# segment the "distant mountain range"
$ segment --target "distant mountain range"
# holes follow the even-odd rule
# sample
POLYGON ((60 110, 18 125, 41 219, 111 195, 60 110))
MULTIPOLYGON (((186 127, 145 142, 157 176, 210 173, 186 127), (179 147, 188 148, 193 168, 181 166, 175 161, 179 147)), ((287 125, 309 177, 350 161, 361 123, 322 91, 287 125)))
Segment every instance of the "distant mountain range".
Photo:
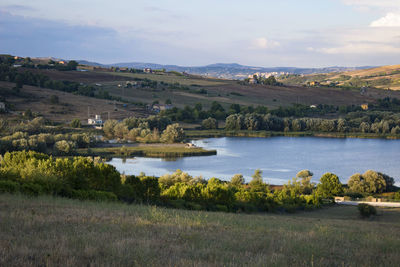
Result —
POLYGON ((211 77, 230 79, 242 79, 247 78, 247 76, 258 72, 261 73, 276 73, 305 74, 309 74, 326 73, 337 72, 350 71, 362 69, 372 68, 372 66, 352 67, 338 67, 338 66, 322 68, 307 68, 285 67, 274 67, 268 68, 262 67, 246 66, 234 63, 227 64, 225 63, 219 63, 203 66, 188 66, 166 65, 150 63, 135 62, 108 64, 104 64, 82 60, 77 60, 78 63, 91 66, 114 67, 124 67, 140 69, 146 68, 159 69, 164 69, 168 71, 175 71, 211 77))

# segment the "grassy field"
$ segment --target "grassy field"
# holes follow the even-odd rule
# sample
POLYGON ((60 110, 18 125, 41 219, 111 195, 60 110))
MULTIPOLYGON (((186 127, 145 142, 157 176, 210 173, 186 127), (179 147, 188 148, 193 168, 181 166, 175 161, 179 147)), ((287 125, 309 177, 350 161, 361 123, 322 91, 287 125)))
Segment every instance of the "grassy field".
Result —
POLYGON ((91 148, 89 153, 87 149, 78 149, 77 153, 84 156, 88 155, 91 156, 114 157, 124 157, 135 156, 152 157, 171 158, 176 157, 197 156, 214 155, 217 153, 216 150, 206 150, 200 147, 186 148, 185 145, 176 144, 172 145, 163 145, 158 144, 154 145, 140 145, 136 146, 114 147, 103 147, 91 148))
POLYGON ((138 266, 397 266, 400 261, 400 209, 378 209, 378 216, 371 219, 360 219, 356 207, 332 207, 310 212, 299 212, 295 214, 256 214, 252 215, 166 209, 158 207, 112 203, 83 202, 74 200, 48 197, 31 198, 19 195, 0 194, 0 219, 0 266, 107 266, 111 265, 138 266))
MULTIPOLYGON (((32 86, 24 85, 20 91, 21 93, 17 95, 11 93, 15 84, 0 81, 0 95, 4 96, 7 102, 12 105, 14 111, 21 113, 29 109, 33 112, 40 114, 46 118, 58 122, 69 122, 76 117, 86 123, 88 118, 88 108, 91 116, 98 114, 102 115, 103 119, 107 119, 109 113, 111 119, 122 119, 131 116, 136 116, 141 117, 148 116, 148 111, 142 108, 132 105, 128 105, 124 106, 124 103, 116 101, 83 96, 65 92, 32 86), (51 96, 57 96, 60 102, 56 104, 50 102, 51 96)), ((0 115, 8 118, 11 114, 0 115)))

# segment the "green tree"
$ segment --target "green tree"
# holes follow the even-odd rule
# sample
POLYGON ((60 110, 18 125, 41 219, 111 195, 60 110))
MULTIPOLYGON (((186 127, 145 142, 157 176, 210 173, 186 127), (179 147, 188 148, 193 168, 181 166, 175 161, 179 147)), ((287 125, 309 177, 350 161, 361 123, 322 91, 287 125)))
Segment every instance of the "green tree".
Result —
POLYGON ((210 117, 202 121, 202 127, 205 129, 217 129, 218 127, 218 123, 216 119, 210 117))
POLYGON ((64 140, 60 140, 62 141, 57 141, 54 146, 55 151, 59 154, 63 155, 67 155, 72 152, 75 147, 74 143, 64 140))
MULTIPOLYGON (((387 188, 387 184, 385 178, 383 174, 372 170, 368 170, 363 174, 357 173, 351 176, 348 181, 349 191, 362 194, 367 195, 384 192, 387 188)), ((385 175, 388 180, 389 184, 392 184, 392 178, 385 175)))
POLYGON ((67 67, 71 70, 76 70, 78 65, 78 63, 76 61, 72 60, 68 62, 67 67))
POLYGON ((167 127, 163 132, 161 136, 161 141, 167 143, 175 143, 182 142, 185 138, 185 134, 182 128, 176 123, 177 124, 172 124, 167 126, 167 127))
POLYGON ((324 198, 332 198, 339 195, 343 194, 343 188, 338 176, 334 174, 330 173, 326 173, 320 178, 320 182, 317 186, 317 191, 318 195, 324 198))
POLYGON ((262 173, 263 172, 259 169, 256 169, 253 175, 252 174, 252 179, 249 183, 249 185, 252 191, 259 192, 268 192, 269 190, 269 188, 267 184, 263 182, 262 173))
POLYGON ((231 184, 234 186, 238 187, 242 186, 245 182, 245 180, 242 174, 235 174, 231 179, 231 184))
POLYGON ((115 120, 106 120, 103 127, 103 131, 106 136, 106 137, 111 138, 115 137, 114 136, 114 128, 117 124, 118 122, 115 120))
POLYGON ((299 172, 298 172, 296 176, 298 178, 300 178, 299 184, 300 183, 301 192, 304 194, 311 194, 315 187, 315 183, 312 183, 311 181, 313 174, 311 171, 307 170, 303 170, 299 172))
POLYGON ((76 119, 73 119, 70 125, 72 126, 70 127, 77 128, 81 128, 82 124, 81 126, 81 122, 78 118, 74 118, 76 119))

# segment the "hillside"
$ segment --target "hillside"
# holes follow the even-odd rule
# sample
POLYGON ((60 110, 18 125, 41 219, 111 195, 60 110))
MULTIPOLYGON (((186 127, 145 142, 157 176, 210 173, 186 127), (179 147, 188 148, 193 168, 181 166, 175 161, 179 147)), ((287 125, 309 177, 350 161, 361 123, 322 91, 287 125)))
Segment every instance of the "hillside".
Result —
POLYGON ((204 76, 217 78, 232 79, 242 79, 247 78, 248 75, 252 75, 257 72, 268 73, 273 73, 275 72, 280 73, 303 74, 325 73, 334 72, 355 70, 369 68, 367 67, 336 67, 314 68, 279 67, 270 67, 248 66, 242 65, 235 63, 219 63, 202 66, 189 66, 167 65, 151 63, 137 62, 131 62, 107 64, 103 64, 95 62, 91 62, 84 60, 76 60, 81 64, 93 66, 114 67, 122 67, 142 69, 145 68, 160 69, 164 69, 167 71, 175 71, 204 76))
MULTIPOLYGON (((239 104, 245 106, 257 106, 261 105, 273 109, 283 106, 290 106, 295 103, 309 105, 325 104, 341 106, 353 105, 358 106, 364 103, 374 103, 379 99, 387 97, 400 99, 400 91, 369 89, 367 94, 361 94, 359 89, 345 89, 338 87, 307 87, 295 85, 274 86, 257 84, 247 84, 234 80, 210 78, 173 72, 136 73, 126 72, 114 72, 109 69, 99 68, 89 69, 85 71, 59 71, 51 69, 34 69, 20 67, 17 72, 30 72, 36 75, 44 75, 53 81, 70 83, 72 82, 95 91, 91 92, 101 98, 106 97, 107 99, 89 97, 57 90, 24 85, 19 96, 10 92, 16 83, 0 82, 1 94, 7 103, 13 106, 11 110, 20 113, 29 109, 55 121, 67 121, 73 118, 87 119, 88 109, 90 114, 101 114, 107 118, 110 111, 110 118, 120 119, 131 115, 145 116, 150 113, 144 107, 156 102, 163 104, 167 101, 171 101, 173 106, 182 108, 186 105, 193 106, 197 103, 201 103, 204 109, 208 109, 215 100, 227 108, 233 104, 239 104), (50 99, 52 95, 58 96, 60 103, 51 104, 50 99)), ((354 75, 362 73, 370 75, 371 71, 356 71, 354 75)), ((318 77, 314 75, 301 77, 311 79, 318 77)), ((318 75, 320 79, 328 74, 318 75)))
POLYGON ((378 209, 378 215, 371 219, 360 219, 356 207, 331 207, 309 212, 300 212, 293 214, 270 213, 254 215, 168 209, 143 205, 128 205, 113 203, 86 202, 59 198, 45 197, 32 198, 19 195, 0 194, 0 208, 2 215, 0 222, 0 266, 106 266, 110 265, 133 266, 377 266, 397 266, 400 261, 398 250, 400 243, 400 211, 396 209, 378 209))
POLYGON ((251 85, 241 84, 237 81, 231 80, 211 78, 207 78, 191 75, 178 75, 174 73, 145 73, 111 72, 95 70, 85 72, 73 71, 35 70, 35 72, 44 74, 55 80, 67 80, 85 83, 91 85, 100 85, 99 89, 109 91, 111 95, 118 96, 129 101, 138 102, 151 103, 156 100, 163 104, 166 99, 171 99, 173 104, 179 106, 190 105, 200 102, 207 107, 214 101, 221 102, 227 106, 234 103, 245 105, 264 105, 273 108, 281 106, 287 106, 294 103, 311 104, 356 105, 366 102, 372 102, 379 98, 383 98, 387 96, 394 97, 400 97, 400 93, 392 92, 385 92, 378 90, 370 90, 368 95, 360 95, 359 90, 342 90, 339 88, 308 88, 296 86, 281 86, 251 85), (137 80, 139 84, 145 79, 159 83, 156 87, 146 86, 134 86, 131 88, 124 88, 127 81, 133 81, 137 80))
POLYGON ((297 76, 282 77, 281 81, 287 84, 302 85, 312 82, 318 82, 322 85, 332 85, 348 87, 371 87, 383 89, 400 90, 400 65, 394 65, 390 66, 385 66, 381 67, 350 71, 333 73, 317 74, 297 76))
POLYGON ((124 103, 102 99, 93 98, 55 90, 25 85, 20 89, 20 93, 16 94, 12 89, 16 84, 0 81, 0 95, 5 98, 7 102, 13 108, 11 114, 0 114, 0 117, 8 117, 20 114, 29 109, 34 113, 39 114, 52 121, 59 122, 70 122, 73 118, 78 118, 84 121, 88 119, 88 111, 92 117, 95 114, 101 114, 104 118, 108 118, 108 112, 111 119, 122 119, 131 116, 138 116, 140 117, 148 115, 147 111, 142 108, 130 105, 124 106, 124 103), (58 100, 57 104, 52 99, 55 95, 58 100))

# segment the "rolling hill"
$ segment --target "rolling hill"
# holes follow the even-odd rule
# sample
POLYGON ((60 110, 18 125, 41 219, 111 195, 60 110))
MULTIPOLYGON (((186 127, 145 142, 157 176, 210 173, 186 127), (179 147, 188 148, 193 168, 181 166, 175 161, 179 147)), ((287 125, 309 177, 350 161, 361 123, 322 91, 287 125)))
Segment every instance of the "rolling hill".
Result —
POLYGON ((379 67, 334 73, 315 74, 299 76, 297 75, 293 75, 286 77, 282 77, 281 81, 287 84, 298 85, 303 85, 312 82, 317 82, 323 85, 332 85, 348 87, 372 87, 382 89, 400 90, 400 65, 392 65, 390 66, 385 66, 379 67))
POLYGON ((160 69, 164 69, 168 71, 175 71, 204 76, 211 77, 229 79, 242 79, 247 78, 247 76, 258 72, 263 73, 280 73, 303 74, 325 73, 346 71, 369 68, 371 67, 341 67, 311 68, 281 67, 267 67, 247 66, 234 63, 219 63, 202 66, 188 66, 166 65, 150 63, 136 62, 104 64, 82 60, 76 60, 81 64, 93 66, 114 67, 123 67, 141 69, 145 68, 160 69))

